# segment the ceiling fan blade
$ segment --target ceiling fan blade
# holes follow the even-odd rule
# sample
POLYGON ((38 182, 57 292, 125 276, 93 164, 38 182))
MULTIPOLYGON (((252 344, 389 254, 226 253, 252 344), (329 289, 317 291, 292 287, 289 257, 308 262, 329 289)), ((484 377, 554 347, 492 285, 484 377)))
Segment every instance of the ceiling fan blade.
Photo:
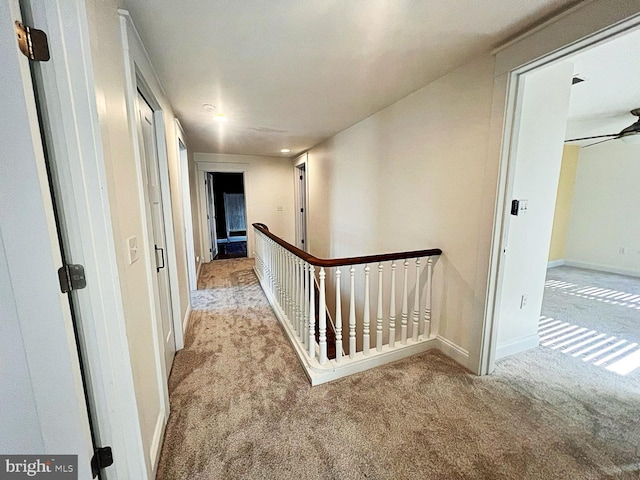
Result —
POLYGON ((581 148, 585 148, 599 144, 607 142, 616 138, 614 137, 615 138, 610 138, 605 140, 597 141, 599 142, 592 143, 581 148))
POLYGON ((618 133, 613 133, 615 134, 602 135, 577 138, 565 140, 565 143, 570 142, 577 141, 594 139, 599 138, 611 137, 615 137, 619 135, 618 133))

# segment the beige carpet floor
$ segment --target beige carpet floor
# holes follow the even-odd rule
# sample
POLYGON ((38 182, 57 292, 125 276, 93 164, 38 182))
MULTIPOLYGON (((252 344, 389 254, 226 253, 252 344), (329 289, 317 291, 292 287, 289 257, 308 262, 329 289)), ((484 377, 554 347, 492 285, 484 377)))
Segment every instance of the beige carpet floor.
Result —
POLYGON ((476 377, 437 351, 430 352, 317 387, 310 387, 258 284, 249 259, 216 261, 203 267, 200 289, 193 298, 193 309, 185 348, 177 354, 170 379, 171 411, 157 473, 158 480, 253 479, 575 479, 640 478, 640 464, 634 443, 640 394, 634 385, 614 384, 613 391, 601 391, 590 383, 583 388, 578 380, 563 376, 564 357, 548 349, 537 349, 517 360, 500 363, 494 376, 476 377), (543 361, 545 356, 559 362, 555 374, 543 361), (595 408, 588 402, 599 398, 595 408))

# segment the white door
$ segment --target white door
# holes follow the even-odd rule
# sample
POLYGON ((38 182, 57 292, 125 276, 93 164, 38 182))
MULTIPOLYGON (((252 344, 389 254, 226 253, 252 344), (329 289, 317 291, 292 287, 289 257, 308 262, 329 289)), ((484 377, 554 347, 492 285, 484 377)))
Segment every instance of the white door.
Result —
POLYGON ((570 97, 573 63, 566 61, 528 74, 519 80, 518 117, 514 126, 514 134, 509 163, 510 177, 508 181, 507 200, 503 225, 502 255, 499 268, 495 320, 497 327, 496 357, 501 358, 539 345, 537 333, 543 294, 547 263, 570 97), (513 199, 519 201, 518 207, 512 214, 510 206, 513 199))
POLYGON ((156 262, 155 269, 157 282, 157 302, 163 335, 164 353, 167 375, 170 371, 176 350, 173 326, 170 290, 170 284, 167 259, 164 216, 162 202, 163 193, 161 189, 153 111, 142 95, 138 93, 138 107, 144 167, 143 172, 152 227, 152 243, 149 247, 156 262))
POLYGON ((0 142, 3 146, 0 163, 0 323, 2 327, 0 338, 2 395, 0 449, 4 454, 46 454, 71 453, 78 454, 78 478, 92 478, 90 464, 93 451, 87 411, 69 301, 61 292, 57 272, 62 263, 38 122, 28 60, 18 50, 14 21, 21 21, 18 0, 0 1, 0 82, 2 89, 0 124, 0 142))
POLYGON ((308 249, 307 240, 307 223, 306 200, 306 170, 305 163, 297 167, 297 175, 296 182, 297 186, 296 190, 297 194, 296 198, 297 234, 297 247, 305 251, 308 249))
POLYGON ((206 181, 205 181, 207 188, 206 190, 207 194, 207 213, 208 227, 210 242, 210 260, 213 260, 217 255, 217 241, 215 197, 213 178, 213 174, 209 173, 205 173, 206 181))

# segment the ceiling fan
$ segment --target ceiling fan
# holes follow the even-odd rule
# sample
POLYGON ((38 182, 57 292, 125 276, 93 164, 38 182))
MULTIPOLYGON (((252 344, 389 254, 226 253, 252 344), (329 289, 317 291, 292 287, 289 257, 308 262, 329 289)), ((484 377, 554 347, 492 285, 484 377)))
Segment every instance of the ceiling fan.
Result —
POLYGON ((565 140, 565 143, 569 142, 602 138, 606 138, 606 140, 602 140, 585 146, 584 148, 617 139, 622 139, 630 142, 631 143, 640 143, 640 108, 637 108, 630 111, 631 114, 639 118, 631 125, 625 128, 618 133, 585 137, 565 140))

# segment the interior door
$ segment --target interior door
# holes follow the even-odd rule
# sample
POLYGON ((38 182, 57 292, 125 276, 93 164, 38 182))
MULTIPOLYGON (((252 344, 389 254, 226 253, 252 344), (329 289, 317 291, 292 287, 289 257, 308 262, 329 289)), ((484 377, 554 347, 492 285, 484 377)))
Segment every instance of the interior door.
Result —
POLYGON ((205 172, 206 179, 207 193, 207 211, 208 227, 210 242, 210 260, 213 260, 217 255, 217 241, 216 220, 215 197, 213 177, 211 173, 205 172))
POLYGON ((153 111, 142 95, 138 91, 138 107, 144 167, 143 171, 148 203, 152 226, 152 242, 149 246, 156 263, 155 268, 157 283, 157 302, 163 336, 164 350, 164 356, 167 374, 170 372, 176 349, 175 344, 175 333, 173 327, 169 275, 167 261, 164 216, 162 202, 162 191, 160 183, 157 149, 153 111))
POLYGON ((572 62, 566 61, 525 75, 518 83, 519 101, 519 113, 515 123, 507 193, 509 205, 512 200, 520 202, 504 211, 501 267, 498 274, 497 320, 498 324, 496 357, 500 358, 538 345, 537 331, 542 302, 557 190, 571 91, 571 80, 574 68, 572 62))
POLYGON ((305 163, 297 167, 297 173, 298 173, 296 181, 297 185, 296 211, 297 221, 297 247, 307 252, 307 241, 306 243, 307 225, 306 198, 306 172, 305 163))
POLYGON ((0 168, 0 307, 0 321, 2 325, 0 375, 2 379, 2 410, 0 417, 3 432, 0 448, 4 453, 78 453, 78 478, 92 478, 90 462, 96 438, 89 429, 92 419, 87 410, 94 406, 90 393, 91 376, 82 371, 73 337, 75 324, 69 296, 61 293, 57 270, 65 260, 60 241, 60 224, 53 207, 41 134, 47 127, 39 123, 29 60, 18 51, 15 21, 21 21, 20 7, 17 0, 0 1, 0 83, 2 87, 2 114, 0 118, 0 142, 3 146, 0 168))

